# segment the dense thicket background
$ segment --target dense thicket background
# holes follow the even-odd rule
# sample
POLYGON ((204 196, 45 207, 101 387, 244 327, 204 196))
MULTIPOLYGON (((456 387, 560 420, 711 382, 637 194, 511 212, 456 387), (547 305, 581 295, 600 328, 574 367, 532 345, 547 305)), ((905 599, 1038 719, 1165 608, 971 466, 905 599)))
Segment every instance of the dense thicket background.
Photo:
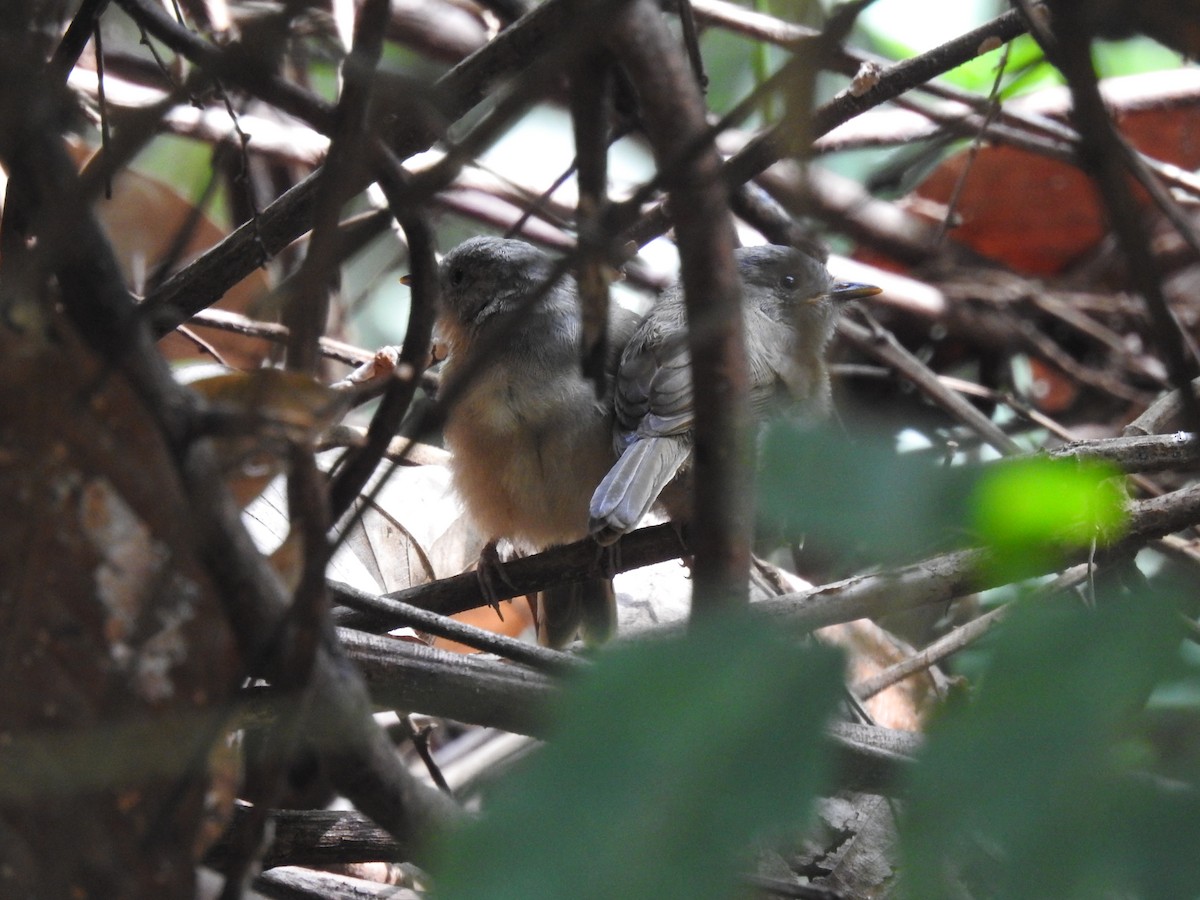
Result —
POLYGON ((3 897, 279 896, 648 897, 1181 897, 1198 893, 1198 741, 1196 404, 1200 84, 1195 3, 852 3, 607 0, 121 1, 16 2, 0 15, 0 160, 7 180, 0 241, 0 889, 3 897), (507 564, 514 601, 486 607, 471 568, 483 543, 449 489, 437 423, 456 393, 429 364, 437 253, 478 232, 516 234, 566 256, 596 310, 610 299, 640 309, 678 275, 718 325, 696 353, 699 518, 683 536, 663 524, 636 532, 605 560, 588 541, 507 564), (885 290, 845 315, 831 351, 839 420, 815 432, 777 425, 757 438, 757 472, 737 467, 740 338, 728 266, 731 245, 765 241, 828 245, 832 272, 885 290), (621 639, 596 654, 561 654, 530 645, 527 593, 603 567, 619 572, 621 639), (751 548, 753 615, 739 610, 751 548))

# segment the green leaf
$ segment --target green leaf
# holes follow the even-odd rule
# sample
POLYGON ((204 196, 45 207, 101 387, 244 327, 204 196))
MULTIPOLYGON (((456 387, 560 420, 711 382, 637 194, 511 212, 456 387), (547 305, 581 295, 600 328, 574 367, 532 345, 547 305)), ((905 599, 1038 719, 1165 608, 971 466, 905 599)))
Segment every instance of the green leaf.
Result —
POLYGON ((558 731, 527 767, 498 787, 482 820, 449 837, 435 870, 440 898, 542 898, 719 898, 732 896, 746 851, 757 837, 804 821, 829 769, 823 728, 836 707, 842 676, 841 655, 823 646, 797 647, 761 625, 740 619, 708 624, 678 641, 619 649, 606 656, 564 697, 558 731))
MULTIPOLYGON (((1184 809, 1194 815, 1172 848, 1200 839, 1194 794, 1170 795, 1131 775, 1132 765, 1146 758, 1144 745, 1129 728, 1158 679, 1175 663, 1177 642, 1173 603, 1153 594, 1107 598, 1093 611, 1072 600, 1022 604, 995 637, 993 660, 972 703, 950 710, 933 727, 911 779, 901 832, 907 895, 925 900, 971 895, 998 898, 1085 898, 1120 895, 1120 890, 1147 885, 1146 854, 1161 860, 1164 825, 1147 826, 1161 814, 1175 827, 1181 827, 1184 809)), ((1184 872, 1195 873, 1198 865, 1190 859, 1182 864, 1184 872)), ((1171 864, 1179 878, 1180 861, 1171 864)))
POLYGON ((1008 462, 987 468, 976 488, 972 503, 974 531, 995 551, 995 564, 1003 571, 1027 569, 1032 560, 1052 558, 1065 548, 1087 547, 1094 539, 1102 546, 1119 536, 1126 522, 1126 514, 1116 477, 1121 473, 1106 464, 1037 458, 1008 462))

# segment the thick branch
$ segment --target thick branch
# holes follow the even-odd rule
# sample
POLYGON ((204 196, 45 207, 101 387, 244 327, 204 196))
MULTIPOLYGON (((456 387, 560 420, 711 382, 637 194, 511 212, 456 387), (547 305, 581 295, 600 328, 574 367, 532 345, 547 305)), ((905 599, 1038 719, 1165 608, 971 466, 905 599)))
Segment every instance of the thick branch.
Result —
MULTIPOLYGON (((553 720, 549 713, 550 705, 561 689, 561 682, 480 657, 464 657, 418 645, 341 630, 342 639, 352 657, 362 667, 378 702, 391 707, 414 710, 539 737, 548 737, 553 720)), ((883 790, 894 787, 897 766, 904 764, 901 756, 916 748, 913 736, 885 729, 837 724, 831 729, 844 785, 861 790, 883 790)))

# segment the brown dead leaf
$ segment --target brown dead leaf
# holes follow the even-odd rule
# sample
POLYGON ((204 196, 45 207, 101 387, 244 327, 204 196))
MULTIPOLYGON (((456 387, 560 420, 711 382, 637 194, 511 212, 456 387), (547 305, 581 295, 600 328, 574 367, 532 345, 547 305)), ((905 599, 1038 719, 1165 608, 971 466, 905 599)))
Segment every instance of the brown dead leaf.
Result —
POLYGON ((211 412, 223 420, 228 430, 219 428, 212 436, 215 450, 239 506, 244 508, 283 470, 289 444, 311 445, 320 433, 339 419, 349 405, 350 397, 345 391, 337 391, 305 374, 272 369, 258 369, 246 372, 221 371, 212 375, 213 366, 203 365, 180 370, 178 379, 207 399, 211 412))
MULTIPOLYGON (((970 167, 954 210, 959 223, 951 231, 953 239, 1024 274, 1056 275, 1095 249, 1107 231, 1100 202, 1089 177, 1074 166, 1009 146, 984 146, 971 163, 967 150, 953 155, 933 171, 904 203, 915 214, 931 220, 929 205, 946 206, 969 163, 970 167)), ((1117 114, 1118 127, 1137 149, 1153 158, 1191 170, 1200 166, 1200 143, 1195 139, 1196 113, 1194 97, 1167 93, 1174 86, 1162 78, 1167 73, 1176 81, 1193 75, 1173 72, 1109 80, 1103 86, 1117 114), (1160 94, 1161 103, 1151 103, 1160 94)), ((1070 95, 1057 87, 1021 101, 1013 106, 1066 121, 1070 95)))
MULTIPOLYGON (((194 203, 179 194, 168 184, 136 171, 124 170, 113 181, 113 197, 98 200, 95 209, 100 223, 113 247, 127 280, 136 292, 141 293, 146 280, 156 271, 175 241, 195 215, 194 203)), ((229 365, 243 369, 255 368, 266 358, 270 345, 267 341, 197 325, 189 325, 203 340, 214 348, 229 365)), ((214 307, 246 314, 254 301, 267 293, 269 287, 266 273, 259 268, 229 290, 214 307)), ((184 244, 177 266, 186 264, 226 236, 226 232, 204 214, 194 218, 190 235, 184 244)), ((160 340, 160 348, 167 358, 176 360, 211 357, 182 335, 174 332, 160 340)), ((81 166, 94 150, 77 144, 72 149, 81 166)))
MULTIPOLYGON (((817 633, 822 641, 842 648, 848 653, 848 679, 851 684, 862 681, 903 660, 909 654, 896 638, 870 620, 863 619, 821 629, 817 633)), ((925 717, 936 705, 939 699, 932 677, 927 673, 921 673, 910 677, 880 692, 866 701, 863 705, 877 724, 883 727, 912 731, 921 731, 925 717)))
MULTIPOLYGON (((457 621, 477 627, 490 632, 514 638, 518 638, 534 630, 534 620, 530 606, 522 597, 514 600, 500 601, 499 605, 503 619, 497 614, 496 610, 488 605, 451 616, 457 621)), ((443 638, 435 638, 432 645, 437 648, 459 653, 475 653, 477 649, 443 638)))

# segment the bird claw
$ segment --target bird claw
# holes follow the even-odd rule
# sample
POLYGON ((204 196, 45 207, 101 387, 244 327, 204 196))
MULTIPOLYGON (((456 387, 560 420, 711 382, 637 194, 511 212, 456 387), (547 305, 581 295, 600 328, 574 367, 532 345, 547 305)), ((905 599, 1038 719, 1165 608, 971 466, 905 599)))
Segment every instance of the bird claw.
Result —
POLYGON ((502 622, 504 618, 499 604, 501 599, 506 599, 521 592, 507 575, 498 552, 496 542, 488 542, 482 549, 476 568, 476 575, 481 594, 486 602, 496 613, 502 622), (496 588, 499 581, 512 592, 501 597, 501 591, 496 588))

